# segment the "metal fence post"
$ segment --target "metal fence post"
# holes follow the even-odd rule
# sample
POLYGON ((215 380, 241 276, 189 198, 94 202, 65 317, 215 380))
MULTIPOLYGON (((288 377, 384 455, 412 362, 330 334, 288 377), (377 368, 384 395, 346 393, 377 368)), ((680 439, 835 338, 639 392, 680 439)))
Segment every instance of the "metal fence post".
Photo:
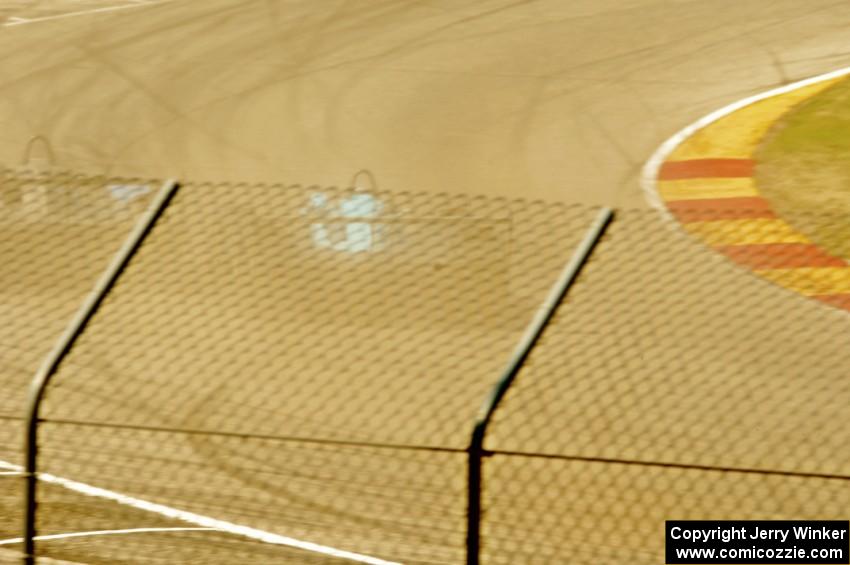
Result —
POLYGON ((467 559, 467 565, 478 565, 480 558, 481 533, 480 535, 481 520, 482 468, 483 458, 490 454, 483 447, 488 425, 500 402, 523 366, 558 307, 577 278, 613 218, 614 212, 609 208, 602 208, 568 262, 521 338, 509 362, 500 379, 491 390, 480 409, 473 428, 468 449, 467 559))
POLYGON ((125 270, 131 259, 166 208, 179 187, 178 181, 170 180, 165 182, 145 213, 139 220, 115 256, 44 361, 31 382, 28 395, 25 425, 25 462, 24 475, 25 485, 23 537, 24 541, 24 564, 31 565, 35 563, 37 468, 39 411, 47 386, 80 335, 120 276, 125 270))

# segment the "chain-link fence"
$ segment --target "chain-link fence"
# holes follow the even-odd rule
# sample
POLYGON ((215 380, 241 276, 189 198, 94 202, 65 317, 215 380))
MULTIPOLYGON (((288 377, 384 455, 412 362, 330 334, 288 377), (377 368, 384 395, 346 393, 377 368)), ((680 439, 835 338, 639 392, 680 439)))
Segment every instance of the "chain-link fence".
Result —
POLYGON ((93 282, 117 250, 136 218, 160 183, 152 180, 91 177, 60 173, 55 174, 21 171, 0 171, 0 321, 0 447, 0 535, 4 539, 20 536, 22 494, 18 477, 21 465, 24 433, 22 425, 27 388, 37 368, 90 290, 93 282))
MULTIPOLYGON (((662 225, 652 212, 621 212, 566 304, 561 308, 495 417, 487 447, 495 454, 485 464, 487 519, 484 523, 484 563, 663 563, 663 522, 669 519, 846 519, 850 502, 850 437, 843 413, 850 400, 850 313, 772 283, 761 268, 756 272, 693 239, 694 224, 683 230, 662 225)), ((796 277, 805 278, 850 282, 850 270, 837 264, 829 267, 799 267, 796 277)), ((720 234, 741 225, 716 221, 698 228, 720 234)), ((741 245, 754 258, 759 252, 752 241, 741 245)), ((823 216, 819 222, 844 223, 848 220, 823 216)), ((776 255, 774 243, 766 243, 763 253, 776 255)))
MULTIPOLYGON (((297 186, 187 184, 176 193, 51 379, 40 415, 38 535, 38 554, 89 563, 338 563, 462 563, 467 559, 469 440, 479 411, 556 281, 599 214, 592 207, 478 197, 297 186), (68 533, 114 532, 73 538, 68 533)), ((850 495, 850 466, 841 411, 850 396, 844 377, 850 360, 850 317, 838 298, 829 305, 771 282, 771 274, 692 236, 699 226, 673 227, 652 210, 619 212, 497 407, 482 447, 481 563, 657 563, 662 559, 664 519, 842 518, 850 495)), ((28 380, 162 183, 79 178, 96 203, 72 229, 34 230, 45 240, 21 236, 29 247, 9 243, 9 257, 40 263, 3 307, 24 311, 19 323, 7 326, 8 356, 8 418, 20 418, 28 380), (17 353, 31 333, 30 357, 17 353), (66 308, 44 306, 62 294, 66 308), (99 204, 110 221, 94 222, 99 204)), ((833 277, 832 296, 841 296, 843 269, 837 259, 827 267, 798 266, 792 277, 833 277)), ((24 433, 4 424, 12 452, 24 433)), ((5 198, 22 209, 13 181, 5 198)), ((4 523, 11 539, 21 529, 4 523)))

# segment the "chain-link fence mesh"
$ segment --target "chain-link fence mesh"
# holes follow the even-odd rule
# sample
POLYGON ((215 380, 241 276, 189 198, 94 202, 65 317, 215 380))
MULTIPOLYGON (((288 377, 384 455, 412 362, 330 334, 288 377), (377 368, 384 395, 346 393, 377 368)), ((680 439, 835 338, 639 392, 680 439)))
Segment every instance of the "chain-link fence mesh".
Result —
POLYGON ((81 176, 67 173, 2 170, 0 175, 0 321, 0 447, 0 534, 5 540, 20 533, 20 510, 22 498, 16 473, 21 460, 24 436, 21 424, 28 385, 35 371, 125 238, 160 183, 149 180, 81 176))
MULTIPOLYGON (((38 553, 87 563, 345 563, 462 563, 466 557, 467 449, 477 410, 505 367, 516 343, 595 216, 597 210, 542 202, 295 186, 189 184, 180 189, 48 387, 40 433, 39 534, 127 529, 122 534, 40 540, 38 553)), ((850 348, 846 260, 779 237, 775 225, 752 223, 742 241, 742 224, 695 216, 675 228, 653 211, 621 211, 497 410, 488 434, 483 468, 482 563, 656 563, 662 560, 665 519, 842 519, 850 496, 850 471, 841 411, 850 398, 846 379, 850 348)), ((3 270, 16 289, 7 302, 8 365, 20 364, 19 374, 9 371, 8 417, 19 418, 26 382, 153 194, 156 183, 73 178, 50 185, 78 187, 102 208, 78 214, 66 195, 63 219, 2 243, 20 277, 3 270)), ((23 229, 33 198, 10 189, 5 222, 23 229)))
MULTIPOLYGON (((198 515, 322 545, 332 555, 332 548, 404 563, 458 563, 464 558, 466 449, 475 412, 509 356, 517 340, 593 217, 592 209, 542 203, 456 196, 373 192, 292 186, 189 185, 182 187, 54 379, 48 393, 40 435, 43 471, 198 515)), ((60 520, 65 530, 96 529, 113 518, 105 501, 60 520)), ((151 558, 148 552, 105 537, 88 541, 106 561, 151 558)), ((231 562, 217 547, 198 543, 198 559, 208 562, 231 562)), ((41 513, 40 531, 59 530, 58 512, 41 513)), ((303 563, 309 553, 288 558, 285 547, 277 562, 303 563)), ((50 506, 49 490, 41 503, 50 506)), ((162 519, 160 511, 146 521, 162 519)))
MULTIPOLYGON (((495 453, 484 465, 486 519, 482 529, 484 563, 660 563, 664 553, 663 521, 670 519, 846 519, 850 498, 850 436, 843 416, 850 399, 850 313, 771 283, 765 266, 750 272, 759 251, 752 241, 741 245, 753 261, 735 261, 695 241, 688 231, 662 225, 654 212, 623 212, 553 321, 496 415, 486 447, 495 453)), ((799 266, 796 273, 783 262, 784 276, 839 282, 850 274, 840 263, 825 267, 799 266)), ((777 256, 775 244, 764 244, 762 260, 777 256)), ((720 221, 711 227, 719 240, 725 225, 720 221)), ((819 222, 846 223, 846 219, 821 217, 819 222)), ((819 296, 819 286, 802 287, 819 296)), ((794 259, 793 246, 783 251, 794 259)))

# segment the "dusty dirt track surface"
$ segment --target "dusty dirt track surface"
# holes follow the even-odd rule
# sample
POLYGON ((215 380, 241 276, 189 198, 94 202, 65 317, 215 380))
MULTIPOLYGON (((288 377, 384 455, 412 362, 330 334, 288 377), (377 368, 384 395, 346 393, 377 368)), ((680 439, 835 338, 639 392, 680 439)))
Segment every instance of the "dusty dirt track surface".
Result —
MULTIPOLYGON (((55 3, 43 2, 39 14, 26 15, 18 2, 3 4, 9 26, 0 30, 0 161, 15 165, 29 136, 49 137, 60 167, 77 171, 220 181, 254 180, 343 185, 362 167, 374 171, 382 189, 495 195, 646 208, 637 178, 645 159, 667 136, 710 110, 769 87, 850 64, 845 35, 850 9, 841 2, 758 1, 320 2, 177 1, 50 20, 55 3)), ((665 517, 819 517, 847 509, 846 477, 850 463, 836 454, 847 438, 838 414, 848 392, 832 388, 846 368, 846 319, 750 279, 669 231, 652 210, 627 214, 568 317, 557 320, 556 332, 496 423, 490 448, 574 456, 569 463, 495 458, 485 472, 493 491, 507 493, 494 503, 486 535, 505 544, 484 548, 488 563, 529 563, 548 555, 578 563, 656 563, 665 517), (830 440, 810 447, 806 440, 826 428, 830 440), (703 474, 705 464, 747 471, 703 474), (794 470, 817 476, 816 487, 805 486, 794 470), (555 436, 540 436, 534 413, 555 436), (752 470, 773 471, 766 480, 752 470)), ((44 435, 49 470, 102 486, 319 542, 410 563, 457 563, 463 554, 463 454, 384 453, 276 443, 266 438, 188 436, 172 428, 274 429, 279 424, 327 438, 336 434, 407 443, 423 439, 453 450, 465 446, 459 427, 439 428, 424 401, 415 417, 353 393, 330 394, 330 384, 352 392, 350 373, 369 378, 375 394, 407 395, 423 382, 460 391, 450 402, 474 410, 490 380, 428 380, 412 361, 405 374, 371 373, 326 350, 318 367, 299 365, 300 387, 331 379, 320 391, 341 406, 335 414, 319 394, 295 396, 275 380, 293 359, 251 368, 270 338, 297 351, 299 332, 324 344, 350 335, 371 352, 403 347, 424 336, 439 344, 475 338, 496 348, 487 361, 500 368, 523 317, 487 329, 351 319, 340 326, 287 319, 287 304, 260 290, 279 271, 233 269, 210 248, 195 258, 212 280, 245 281, 262 298, 228 310, 240 296, 206 297, 190 268, 194 243, 225 240, 231 231, 262 236, 271 223, 216 220, 226 196, 197 185, 185 193, 160 241, 152 243, 105 316, 81 346, 81 367, 68 367, 54 396, 53 417, 169 428, 161 431, 58 425, 44 435), (232 377, 233 354, 267 386, 259 396, 232 377), (216 390, 159 392, 188 374, 216 390), (146 294, 162 272, 172 273, 179 291, 146 294), (97 395, 106 385, 134 392, 120 404, 97 395), (198 336, 214 335, 213 355, 179 345, 208 346, 198 336), (231 335, 254 335, 256 347, 228 341, 231 335), (205 358, 206 374, 180 364, 205 358), (208 224, 187 220, 209 207, 208 224), (113 377, 116 369, 134 385, 123 388, 113 377), (393 418, 369 420, 383 406, 393 418)), ((86 562, 191 561, 193 552, 208 562, 324 562, 318 555, 195 534, 190 542, 163 535, 155 543, 104 538, 44 544, 53 556, 86 562)), ((44 530, 175 525, 168 519, 110 507, 56 488, 47 494, 44 530)), ((17 536, 14 479, 2 477, 3 536, 17 536)), ((312 306, 333 320, 348 303, 327 304, 308 295, 297 305, 316 319, 312 306)), ((19 462, 15 422, 2 426, 3 460, 19 462)), ((29 365, 6 377, 14 398, 22 397, 29 365)), ((478 367, 465 355, 439 358, 447 366, 478 367)), ((381 303, 380 289, 372 283, 368 299, 381 303)), ((27 302, 9 298, 9 312, 27 302)), ((31 287, 27 301, 47 292, 31 287)), ((365 262, 358 277, 376 272, 365 262)), ((224 248, 235 262, 242 251, 224 248)))
POLYGON ((52 139, 60 165, 75 170, 222 180, 262 180, 345 185, 358 168, 375 170, 383 186, 399 189, 536 196, 628 206, 643 205, 635 178, 645 159, 664 138, 698 116, 745 95, 850 63, 842 33, 849 9, 840 2, 755 1, 707 3, 696 1, 454 1, 412 3, 399 1, 246 2, 180 1, 4 28, 0 120, 4 132, 0 154, 5 162, 16 162, 28 137, 41 133, 52 139))

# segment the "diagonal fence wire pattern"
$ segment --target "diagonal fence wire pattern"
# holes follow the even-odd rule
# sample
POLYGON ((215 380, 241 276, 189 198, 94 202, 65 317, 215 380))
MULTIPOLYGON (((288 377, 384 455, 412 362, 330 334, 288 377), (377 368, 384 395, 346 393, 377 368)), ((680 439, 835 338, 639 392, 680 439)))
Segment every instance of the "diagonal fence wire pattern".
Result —
POLYGON ((157 181, 90 177, 69 174, 47 175, 40 172, 0 172, 0 262, 3 266, 0 283, 5 299, 1 302, 3 323, 0 327, 0 349, 4 365, 4 379, 25 372, 20 382, 2 382, 7 393, 0 401, 0 416, 20 416, 21 385, 27 385, 35 364, 39 362, 91 288, 91 284, 117 249, 158 185, 157 181))
POLYGON ((0 388, 0 460, 3 464, 0 480, 0 499, 4 509, 0 514, 0 534, 5 538, 16 537, 20 531, 19 507, 22 497, 13 467, 22 463, 23 411, 27 389, 37 368, 91 288, 92 283, 118 248, 160 182, 147 179, 89 177, 67 173, 48 174, 43 172, 2 170, 0 174, 0 318, 0 388))
MULTIPOLYGON (((484 524, 484 562, 658 563, 665 552, 661 525, 668 519, 843 519, 850 503, 850 435, 843 417, 850 395, 847 377, 850 359, 850 313, 776 285, 693 240, 689 232, 668 229, 645 212, 621 212, 581 283, 558 314, 495 418, 487 447, 493 452, 484 469, 489 515, 484 524)), ((800 271, 796 277, 832 278, 834 291, 850 280, 841 265, 800 271)), ((846 225, 847 219, 822 216, 811 221, 846 225)))
MULTIPOLYGON (((39 491, 39 534, 140 527, 185 528, 187 517, 163 508, 252 529, 249 536, 225 529, 38 542, 39 554, 89 562, 328 563, 462 563, 466 558, 467 450, 477 411, 507 364, 511 352, 598 212, 594 207, 505 199, 303 186, 192 184, 182 186, 50 383, 39 428, 40 468, 51 475, 104 489, 108 496, 52 482, 39 491)), ((850 359, 849 312, 791 292, 755 275, 680 229, 663 224, 654 211, 624 211, 616 219, 496 411, 484 444, 481 563, 657 563, 662 552, 664 519, 840 518, 850 496, 850 462, 842 450, 848 439, 840 412, 850 398, 850 386, 842 382, 850 359)), ((46 242, 26 250, 54 280, 43 293, 81 281, 65 312, 12 297, 7 308, 45 307, 57 321, 29 311, 29 324, 5 327, 11 339, 38 330, 36 365, 130 229, 130 219, 100 236, 84 273, 72 256, 86 249, 84 232, 42 230, 46 242)), ((77 184, 103 196, 104 216, 111 219, 122 194, 139 214, 145 203, 140 182, 77 178, 77 184)), ((35 368, 27 364, 19 379, 24 387, 35 368)), ((827 276, 802 270, 794 276, 827 276)))
POLYGON ((313 187, 201 185, 184 185, 79 341, 47 393, 42 430, 44 470, 150 501, 331 547, 408 562, 458 562, 464 558, 465 449, 470 425, 478 405, 592 217, 593 209, 482 198, 354 191, 313 187), (147 480, 137 481, 139 461, 157 461, 143 471, 147 480))

